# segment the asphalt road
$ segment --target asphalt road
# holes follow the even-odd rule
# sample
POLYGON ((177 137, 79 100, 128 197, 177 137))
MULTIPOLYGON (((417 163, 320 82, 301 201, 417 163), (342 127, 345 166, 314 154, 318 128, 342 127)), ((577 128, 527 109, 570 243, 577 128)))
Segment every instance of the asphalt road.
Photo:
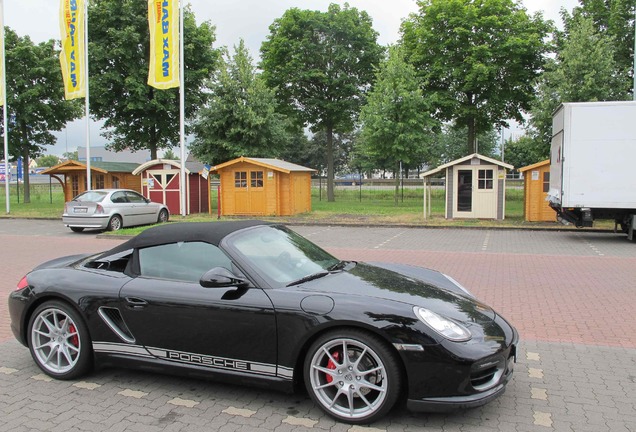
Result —
MULTIPOLYGON (((286 395, 264 390, 129 371, 108 369, 95 372, 82 380, 65 382, 46 380, 31 360, 28 350, 14 341, 9 331, 6 301, 0 302, 0 415, 3 420, 0 431, 39 430, 55 431, 88 430, 171 431, 206 430, 233 431, 263 430, 268 431, 316 430, 351 431, 367 430, 412 431, 636 431, 636 319, 633 312, 636 302, 636 244, 628 242, 624 236, 604 233, 493 230, 377 228, 299 226, 291 227, 342 259, 401 262, 429 267, 448 273, 505 316, 519 329, 523 341, 515 375, 505 395, 485 407, 451 414, 412 414, 398 407, 388 418, 365 429, 336 423, 321 413, 304 394, 286 395)), ((6 297, 25 273, 37 263, 65 254, 105 250, 122 240, 100 239, 93 233, 76 234, 63 227, 59 221, 35 221, 0 219, 0 272, 3 276, 2 291, 6 297)))

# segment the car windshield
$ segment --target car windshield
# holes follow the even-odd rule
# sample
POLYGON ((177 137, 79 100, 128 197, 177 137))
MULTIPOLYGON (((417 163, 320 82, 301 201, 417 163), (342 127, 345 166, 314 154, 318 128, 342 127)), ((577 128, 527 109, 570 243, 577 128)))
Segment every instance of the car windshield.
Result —
POLYGON ((286 286, 326 275, 330 269, 337 265, 340 261, 316 245, 292 231, 282 226, 263 226, 236 233, 228 238, 227 245, 251 265, 265 279, 274 286, 286 286))
POLYGON ((106 196, 108 192, 100 191, 87 191, 75 197, 72 201, 95 202, 101 202, 106 196))

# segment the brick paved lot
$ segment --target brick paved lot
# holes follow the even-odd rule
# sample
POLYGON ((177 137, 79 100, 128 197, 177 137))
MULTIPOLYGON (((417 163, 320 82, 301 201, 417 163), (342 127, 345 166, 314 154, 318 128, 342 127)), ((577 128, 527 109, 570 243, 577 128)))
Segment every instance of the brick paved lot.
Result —
MULTIPOLYGON (((523 340, 515 373, 505 395, 485 407, 446 415, 413 414, 399 408, 384 420, 365 428, 338 424, 322 414, 304 394, 288 395, 264 390, 115 369, 100 370, 80 380, 64 382, 45 379, 31 359, 28 350, 14 341, 9 331, 5 300, 0 305, 0 431, 40 430, 47 431, 91 430, 136 431, 266 430, 271 431, 361 431, 365 430, 412 431, 636 431, 636 322, 632 311, 636 303, 636 247, 622 236, 573 232, 524 232, 486 230, 311 227, 305 226, 294 228, 341 258, 400 262, 428 266, 450 274, 513 322, 519 328, 523 340)), ((1 292, 5 297, 20 279, 35 264, 63 254, 97 251, 113 247, 119 240, 95 239, 93 235, 72 235, 59 229, 59 222, 39 223, 31 229, 24 229, 24 222, 0 220, 0 272, 4 277, 1 292)))

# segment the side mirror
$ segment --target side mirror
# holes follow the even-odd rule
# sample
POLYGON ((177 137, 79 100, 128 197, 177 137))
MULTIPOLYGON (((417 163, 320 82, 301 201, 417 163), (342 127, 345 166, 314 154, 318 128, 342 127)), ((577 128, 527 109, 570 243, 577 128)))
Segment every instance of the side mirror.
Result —
POLYGON ((244 287, 248 286, 248 282, 246 280, 235 275, 227 269, 222 267, 215 267, 202 275, 200 279, 200 286, 207 288, 239 287, 244 287))

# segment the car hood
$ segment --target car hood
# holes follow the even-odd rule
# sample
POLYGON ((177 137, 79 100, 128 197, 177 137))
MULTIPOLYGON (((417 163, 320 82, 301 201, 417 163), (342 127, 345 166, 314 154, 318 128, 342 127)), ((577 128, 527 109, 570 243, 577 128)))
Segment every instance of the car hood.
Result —
POLYGON ((304 284, 305 289, 322 291, 327 294, 349 296, 359 296, 361 305, 367 299, 372 298, 387 301, 399 302, 414 306, 420 306, 447 317, 465 323, 476 322, 483 323, 490 322, 495 319, 496 315, 492 308, 467 295, 440 286, 432 281, 440 280, 441 273, 419 268, 418 276, 406 275, 375 265, 358 263, 355 267, 349 270, 331 274, 323 278, 304 284))

